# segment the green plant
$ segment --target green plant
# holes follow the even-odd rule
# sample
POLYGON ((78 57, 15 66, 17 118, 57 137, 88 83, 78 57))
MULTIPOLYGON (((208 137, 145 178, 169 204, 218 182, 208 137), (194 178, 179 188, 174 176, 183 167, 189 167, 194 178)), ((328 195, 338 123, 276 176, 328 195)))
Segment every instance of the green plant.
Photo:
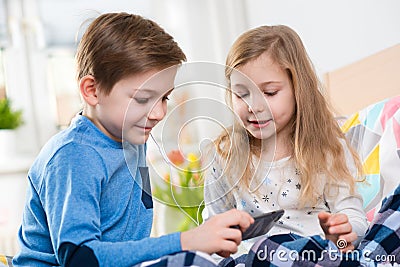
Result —
POLYGON ((11 106, 11 102, 9 99, 5 98, 4 99, 0 99, 0 129, 15 129, 19 127, 19 126, 23 124, 22 114, 22 110, 13 110, 11 106))
POLYGON ((168 155, 168 159, 172 165, 164 175, 163 180, 153 185, 153 197, 171 208, 181 211, 185 214, 185 218, 183 221, 177 222, 177 231, 186 231, 202 223, 203 220, 201 214, 204 208, 203 195, 203 173, 201 170, 201 162, 197 155, 193 153, 188 153, 186 157, 177 150, 172 150, 168 155))

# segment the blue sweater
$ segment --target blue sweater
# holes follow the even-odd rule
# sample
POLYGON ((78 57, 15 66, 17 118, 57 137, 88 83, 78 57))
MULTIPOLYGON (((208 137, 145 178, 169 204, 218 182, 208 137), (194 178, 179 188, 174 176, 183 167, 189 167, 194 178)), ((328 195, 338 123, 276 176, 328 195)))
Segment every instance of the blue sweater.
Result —
POLYGON ((176 233, 156 238, 149 238, 152 222, 153 212, 149 180, 145 159, 146 145, 133 145, 116 142, 105 135, 86 117, 78 115, 69 128, 54 136, 43 148, 28 173, 29 185, 22 223, 19 233, 21 251, 15 257, 13 262, 15 266, 73 266, 77 262, 81 264, 86 261, 92 266, 131 266, 140 262, 158 258, 164 255, 181 251, 180 234, 176 233))

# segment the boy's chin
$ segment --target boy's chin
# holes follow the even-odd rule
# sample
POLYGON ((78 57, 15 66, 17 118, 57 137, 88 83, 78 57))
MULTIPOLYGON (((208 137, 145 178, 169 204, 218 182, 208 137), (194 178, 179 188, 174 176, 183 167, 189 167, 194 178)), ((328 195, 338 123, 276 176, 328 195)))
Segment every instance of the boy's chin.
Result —
POLYGON ((130 144, 137 145, 141 145, 146 143, 149 138, 150 135, 149 134, 145 134, 145 135, 134 137, 128 138, 124 140, 130 143, 130 144))

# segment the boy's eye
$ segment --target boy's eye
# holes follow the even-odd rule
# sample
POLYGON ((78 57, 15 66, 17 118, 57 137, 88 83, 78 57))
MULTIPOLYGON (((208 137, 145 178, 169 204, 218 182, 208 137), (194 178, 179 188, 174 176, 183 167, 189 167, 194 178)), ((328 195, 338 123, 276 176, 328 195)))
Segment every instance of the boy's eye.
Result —
POLYGON ((134 98, 137 103, 140 104, 145 104, 150 100, 147 98, 134 98))
POLYGON ((240 93, 234 93, 235 96, 239 98, 244 98, 248 96, 250 94, 246 93, 238 94, 240 93))

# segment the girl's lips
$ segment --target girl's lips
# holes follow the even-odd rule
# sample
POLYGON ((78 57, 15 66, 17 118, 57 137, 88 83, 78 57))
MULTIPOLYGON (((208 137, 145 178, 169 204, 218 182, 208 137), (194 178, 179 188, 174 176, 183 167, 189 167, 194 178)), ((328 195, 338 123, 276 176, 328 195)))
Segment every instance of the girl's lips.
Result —
POLYGON ((249 121, 249 122, 253 127, 258 128, 263 128, 269 125, 272 120, 270 119, 271 120, 257 121, 249 121))

